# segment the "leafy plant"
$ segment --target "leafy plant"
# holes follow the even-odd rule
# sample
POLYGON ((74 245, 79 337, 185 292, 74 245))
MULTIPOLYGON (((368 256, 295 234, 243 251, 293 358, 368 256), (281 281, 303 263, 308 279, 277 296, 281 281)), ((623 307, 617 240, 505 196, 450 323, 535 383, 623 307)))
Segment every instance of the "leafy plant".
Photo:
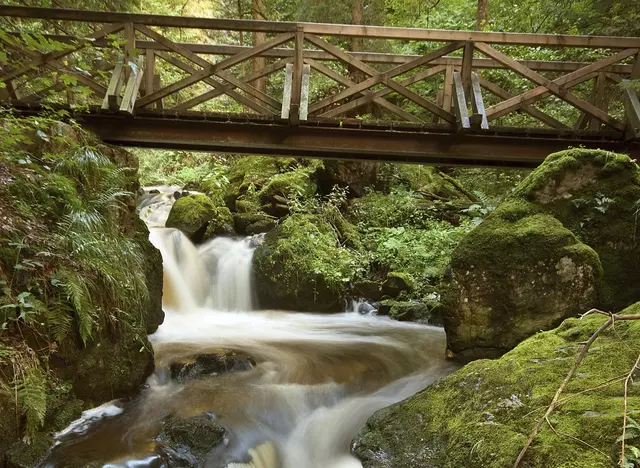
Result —
MULTIPOLYGON (((624 439, 625 441, 625 452, 623 455, 624 468, 633 468, 640 465, 640 448, 626 443, 626 441, 640 438, 640 424, 627 415, 627 425, 625 429, 624 439)), ((616 440, 617 443, 622 442, 624 436, 620 435, 616 440)))

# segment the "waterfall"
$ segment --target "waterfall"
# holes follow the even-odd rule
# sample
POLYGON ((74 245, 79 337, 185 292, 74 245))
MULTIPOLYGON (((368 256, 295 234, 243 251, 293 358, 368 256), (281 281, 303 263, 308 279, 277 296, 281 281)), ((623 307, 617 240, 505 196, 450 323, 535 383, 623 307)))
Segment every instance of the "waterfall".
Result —
POLYGON ((138 398, 105 411, 101 409, 91 412, 59 435, 59 441, 45 467, 62 466, 55 460, 72 460, 100 450, 100 456, 110 459, 106 466, 129 467, 175 466, 164 462, 163 442, 156 438, 167 418, 213 415, 225 431, 224 443, 211 449, 204 466, 266 468, 354 468, 363 466, 349 451, 350 443, 372 412, 408 397, 454 369, 444 358, 445 336, 442 329, 375 316, 375 306, 362 301, 353 301, 347 312, 334 314, 314 314, 254 310, 251 265, 254 247, 251 239, 216 238, 196 246, 179 230, 163 227, 172 198, 161 192, 145 199, 147 211, 141 214, 150 227, 150 240, 162 253, 164 272, 163 306, 166 320, 149 339, 154 349, 156 372, 138 398), (250 363, 240 371, 212 372, 182 381, 171 377, 171 365, 196 362, 199 357, 228 355, 250 356, 250 363))

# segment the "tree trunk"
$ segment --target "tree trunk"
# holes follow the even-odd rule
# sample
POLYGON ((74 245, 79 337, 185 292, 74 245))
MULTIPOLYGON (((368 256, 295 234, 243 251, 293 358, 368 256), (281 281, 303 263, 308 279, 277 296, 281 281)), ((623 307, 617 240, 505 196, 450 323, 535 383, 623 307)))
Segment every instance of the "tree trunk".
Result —
POLYGON ((485 29, 488 19, 488 0, 478 0, 477 14, 476 19, 476 30, 480 31, 485 29))
MULTIPOLYGON (((265 15, 264 0, 252 0, 252 20, 266 20, 265 15)), ((266 42, 266 33, 262 32, 253 32, 253 46, 255 47, 266 42)), ((254 72, 264 67, 266 63, 265 58, 261 57, 255 57, 252 61, 252 67, 254 72)), ((266 89, 266 76, 253 81, 253 85, 259 90, 265 93, 266 89)))

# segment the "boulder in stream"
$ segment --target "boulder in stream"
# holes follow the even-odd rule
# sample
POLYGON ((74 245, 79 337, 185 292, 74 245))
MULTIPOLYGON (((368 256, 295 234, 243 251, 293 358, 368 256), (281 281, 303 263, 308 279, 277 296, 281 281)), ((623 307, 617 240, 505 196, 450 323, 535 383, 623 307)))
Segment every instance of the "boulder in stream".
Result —
POLYGON ((519 184, 504 202, 458 245, 452 256, 450 287, 444 297, 444 315, 450 355, 463 360, 497 356, 514 347, 518 342, 540 330, 550 329, 566 317, 575 316, 593 307, 609 310, 618 310, 640 299, 640 241, 637 237, 637 203, 640 198, 640 168, 628 156, 597 150, 572 149, 550 155, 544 163, 519 184))
POLYGON ((174 203, 167 220, 166 226, 176 228, 183 232, 195 243, 200 242, 216 235, 229 235, 233 234, 233 220, 230 210, 225 206, 218 206, 208 196, 201 194, 191 194, 180 198, 174 203))
MULTIPOLYGON (((355 442, 355 452, 361 459, 365 468, 459 468, 511 468, 529 435, 574 363, 582 344, 608 319, 600 315, 593 315, 584 319, 569 318, 556 329, 536 334, 499 359, 475 361, 403 402, 378 412, 371 417, 355 442)), ((619 321, 599 336, 560 399, 561 404, 542 427, 520 466, 525 467, 576 468, 601 468, 619 465, 620 445, 617 439, 622 434, 623 382, 619 379, 630 371, 640 351, 640 321, 619 321)), ((628 409, 640 409, 640 387, 629 385, 628 409)), ((629 433, 628 445, 639 447, 640 438, 636 432, 629 433)), ((640 314, 640 304, 636 304, 622 313, 640 314)))

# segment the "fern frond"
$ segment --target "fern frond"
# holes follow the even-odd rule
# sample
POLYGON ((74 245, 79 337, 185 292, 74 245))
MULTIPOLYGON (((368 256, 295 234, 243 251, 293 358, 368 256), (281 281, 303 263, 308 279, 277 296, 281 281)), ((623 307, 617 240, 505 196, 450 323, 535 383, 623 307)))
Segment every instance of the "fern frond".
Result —
POLYGON ((28 367, 25 372, 21 381, 16 385, 19 404, 22 413, 26 418, 26 434, 29 438, 33 437, 38 430, 43 425, 46 413, 47 405, 46 399, 47 391, 47 381, 46 376, 39 367, 28 367))
POLYGON ((73 322, 73 317, 70 309, 59 303, 48 309, 46 316, 50 336, 57 342, 62 342, 67 337, 71 330, 73 322))
POLYGON ((67 270, 63 270, 58 272, 57 276, 61 282, 61 286, 65 292, 67 300, 69 301, 76 313, 76 317, 78 321, 78 328, 82 342, 86 345, 92 334, 93 322, 95 314, 89 291, 85 282, 78 273, 67 270))

